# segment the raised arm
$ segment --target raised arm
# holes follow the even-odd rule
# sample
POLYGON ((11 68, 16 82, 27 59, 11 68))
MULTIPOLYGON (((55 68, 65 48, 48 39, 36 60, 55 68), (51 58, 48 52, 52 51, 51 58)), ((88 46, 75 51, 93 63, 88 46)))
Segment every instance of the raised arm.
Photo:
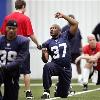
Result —
POLYGON ((56 18, 60 19, 58 18, 64 18, 66 20, 70 23, 70 32, 73 36, 77 31, 78 27, 78 22, 74 19, 59 12, 58 11, 55 15, 55 19, 56 18))

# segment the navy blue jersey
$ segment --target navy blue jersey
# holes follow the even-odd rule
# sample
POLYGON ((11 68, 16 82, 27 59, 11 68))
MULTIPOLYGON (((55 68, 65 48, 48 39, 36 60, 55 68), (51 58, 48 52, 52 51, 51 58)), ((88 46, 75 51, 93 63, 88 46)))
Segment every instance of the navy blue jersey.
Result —
POLYGON ((10 41, 7 40, 6 36, 0 36, 0 64, 6 66, 8 68, 13 68, 23 63, 25 59, 26 59, 28 54, 29 54, 29 39, 22 36, 17 36, 14 40, 10 41))
MULTIPOLYGON (((80 30, 78 29, 76 33, 75 32, 75 37, 70 40, 71 49, 71 53, 74 54, 80 54, 81 42, 82 37, 81 34, 80 30)), ((62 28, 62 32, 64 32, 68 30, 69 30, 70 26, 68 25, 67 25, 62 28)))
POLYGON ((55 39, 53 38, 52 38, 48 40, 44 43, 42 45, 43 48, 47 48, 49 54, 52 58, 52 61, 56 63, 57 64, 61 65, 63 67, 70 66, 71 56, 70 50, 70 46, 69 41, 72 37, 69 32, 69 30, 67 31, 63 33, 62 32, 60 36, 59 34, 59 37, 55 39))

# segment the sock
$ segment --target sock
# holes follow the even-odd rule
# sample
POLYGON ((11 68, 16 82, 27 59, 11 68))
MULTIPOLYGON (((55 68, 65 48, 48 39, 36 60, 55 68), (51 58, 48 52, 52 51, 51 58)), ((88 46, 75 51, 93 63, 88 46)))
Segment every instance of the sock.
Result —
POLYGON ((78 74, 78 82, 81 83, 82 83, 82 75, 80 74, 78 74))
POLYGON ((90 73, 90 69, 85 67, 83 70, 83 84, 88 84, 89 75, 90 73))

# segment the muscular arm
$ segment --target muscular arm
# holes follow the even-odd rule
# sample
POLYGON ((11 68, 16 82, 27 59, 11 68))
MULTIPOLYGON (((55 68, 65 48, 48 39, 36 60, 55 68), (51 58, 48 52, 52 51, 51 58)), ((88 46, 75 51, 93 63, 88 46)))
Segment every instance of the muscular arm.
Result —
POLYGON ((55 17, 59 19, 59 18, 63 18, 69 22, 70 24, 70 33, 73 35, 75 35, 76 31, 77 33, 78 26, 78 22, 74 19, 59 12, 58 11, 55 15, 55 17))

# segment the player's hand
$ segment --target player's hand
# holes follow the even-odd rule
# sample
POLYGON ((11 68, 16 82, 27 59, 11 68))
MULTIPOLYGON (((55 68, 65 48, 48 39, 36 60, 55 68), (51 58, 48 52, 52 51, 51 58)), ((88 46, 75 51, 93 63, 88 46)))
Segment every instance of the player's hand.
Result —
POLYGON ((95 62, 94 63, 98 61, 97 57, 93 56, 90 56, 92 57, 88 60, 91 62, 95 62))
POLYGON ((55 18, 59 18, 57 19, 62 18, 63 18, 63 14, 59 12, 58 11, 55 15, 55 18))
POLYGON ((42 48, 42 46, 41 45, 37 45, 37 47, 40 51, 42 48))

